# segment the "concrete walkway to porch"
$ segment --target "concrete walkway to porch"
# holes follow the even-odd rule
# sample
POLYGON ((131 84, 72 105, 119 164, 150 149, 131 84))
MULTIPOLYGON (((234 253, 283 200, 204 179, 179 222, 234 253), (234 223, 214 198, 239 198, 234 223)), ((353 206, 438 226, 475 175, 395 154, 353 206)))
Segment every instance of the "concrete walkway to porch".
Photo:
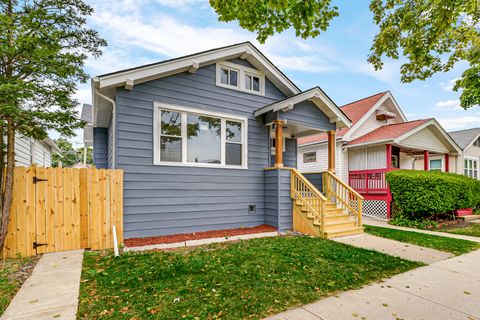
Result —
POLYGON ((480 242, 480 238, 478 237, 469 236, 454 234, 443 232, 432 231, 426 230, 417 229, 413 228, 401 227, 388 224, 386 221, 378 220, 367 218, 363 218, 363 225, 369 225, 382 227, 394 229, 408 231, 421 233, 445 237, 458 239, 467 240, 475 242, 480 242))
POLYGON ((83 250, 70 251, 44 254, 35 267, 31 276, 27 279, 14 298, 3 315, 0 320, 15 319, 67 319, 72 320, 76 319, 83 257, 83 250))
POLYGON ((480 274, 477 269, 480 264, 480 249, 473 252, 426 266, 393 277, 383 282, 369 285, 357 290, 348 291, 271 317, 266 320, 307 320, 366 319, 370 320, 397 319, 452 320, 467 320, 480 319, 480 274))

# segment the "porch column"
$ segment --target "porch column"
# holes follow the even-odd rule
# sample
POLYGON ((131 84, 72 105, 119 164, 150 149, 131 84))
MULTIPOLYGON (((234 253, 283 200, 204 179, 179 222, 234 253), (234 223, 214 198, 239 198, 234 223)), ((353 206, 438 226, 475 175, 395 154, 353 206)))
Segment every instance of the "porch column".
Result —
POLYGON ((328 171, 335 173, 335 146, 336 148, 335 130, 331 130, 327 132, 328 136, 328 171))
POLYGON ((429 154, 427 150, 424 150, 424 171, 428 171, 429 169, 429 154))
POLYGON ((283 167, 283 129, 284 121, 280 120, 276 120, 274 121, 275 127, 275 167, 283 167))
POLYGON ((386 168, 389 172, 391 168, 392 158, 392 145, 390 144, 386 144, 386 168))
POLYGON ((445 172, 449 172, 449 154, 446 154, 444 155, 445 159, 445 172))

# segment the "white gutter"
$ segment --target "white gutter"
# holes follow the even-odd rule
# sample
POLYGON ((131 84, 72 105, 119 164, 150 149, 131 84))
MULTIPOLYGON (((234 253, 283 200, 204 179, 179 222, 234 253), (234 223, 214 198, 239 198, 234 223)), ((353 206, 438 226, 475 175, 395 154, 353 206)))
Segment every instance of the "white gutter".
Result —
POLYGON ((116 155, 115 149, 116 131, 116 104, 114 100, 110 98, 99 92, 98 88, 95 88, 95 94, 103 98, 112 104, 112 127, 113 133, 112 146, 112 169, 115 169, 116 165, 116 159, 115 155, 116 155))

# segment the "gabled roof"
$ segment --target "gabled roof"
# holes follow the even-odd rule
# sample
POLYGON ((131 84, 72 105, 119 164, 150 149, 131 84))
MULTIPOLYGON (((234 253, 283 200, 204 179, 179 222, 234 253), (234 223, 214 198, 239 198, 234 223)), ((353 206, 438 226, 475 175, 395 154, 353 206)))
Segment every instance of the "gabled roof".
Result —
POLYGON ((250 42, 245 42, 197 53, 177 58, 114 72, 97 76, 92 79, 92 90, 94 110, 93 115, 93 126, 105 126, 108 119, 102 119, 103 123, 97 124, 98 110, 103 107, 111 108, 111 101, 114 97, 116 87, 123 87, 129 90, 135 85, 141 83, 183 72, 195 72, 201 67, 224 60, 229 60, 237 58, 244 59, 251 63, 254 67, 263 72, 268 79, 280 90, 287 96, 292 96, 302 91, 266 57, 250 42))
POLYGON ((449 132, 449 134, 452 138, 459 146, 462 150, 466 149, 467 147, 480 137, 480 128, 473 128, 469 129, 461 130, 457 131, 449 132))
POLYGON ((328 96, 324 93, 322 89, 318 87, 315 87, 290 97, 263 107, 255 111, 255 117, 259 116, 268 112, 276 112, 281 110, 294 108, 295 104, 308 100, 312 101, 320 110, 330 118, 332 123, 335 122, 338 127, 351 127, 351 122, 349 119, 328 96))
POLYGON ((395 124, 385 125, 374 130, 358 138, 353 140, 348 143, 349 146, 353 145, 368 144, 393 140, 416 128, 433 119, 421 119, 408 122, 401 123, 395 124))
POLYGON ((80 119, 83 120, 87 122, 87 125, 91 125, 92 123, 92 105, 88 104, 83 104, 81 114, 80 119))
MULTIPOLYGON (((364 115, 376 105, 388 92, 381 92, 365 98, 349 103, 340 107, 340 110, 350 119, 353 126, 362 119, 364 115)), ((298 138, 298 145, 303 145, 318 142, 326 141, 328 137, 326 133, 322 133, 314 135, 298 138)), ((349 131, 351 127, 349 128, 344 128, 337 130, 336 137, 342 137, 349 131)))
MULTIPOLYGON (((349 142, 347 147, 356 147, 368 145, 389 143, 401 145, 403 140, 415 134, 421 130, 428 127, 434 128, 436 137, 440 138, 449 150, 461 153, 461 149, 437 121, 433 118, 421 119, 402 123, 386 125, 376 129, 367 134, 349 142)), ((426 150, 427 149, 432 146, 425 145, 426 150)))

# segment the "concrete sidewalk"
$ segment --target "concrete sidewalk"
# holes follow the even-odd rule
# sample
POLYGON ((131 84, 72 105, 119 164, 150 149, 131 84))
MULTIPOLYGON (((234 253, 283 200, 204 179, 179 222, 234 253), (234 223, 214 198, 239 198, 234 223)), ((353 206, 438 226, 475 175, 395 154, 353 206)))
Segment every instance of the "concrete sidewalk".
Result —
POLYGON ((3 315, 0 320, 13 319, 68 319, 75 320, 76 316, 83 256, 83 250, 76 250, 64 252, 44 254, 35 267, 32 274, 23 285, 3 315))
POLYGON ((335 238, 331 239, 334 241, 362 248, 373 250, 412 261, 419 261, 428 264, 445 260, 454 256, 452 253, 445 252, 432 249, 389 239, 375 236, 368 234, 357 235, 335 238))
POLYGON ((467 254, 439 262, 395 276, 382 283, 370 285, 358 290, 349 291, 318 301, 314 303, 273 316, 268 320, 309 320, 366 319, 370 320, 397 319, 452 320, 467 320, 480 319, 480 272, 478 268, 480 264, 480 249, 467 254))
POLYGON ((363 224, 366 225, 376 226, 394 229, 414 232, 428 234, 432 235, 445 237, 458 239, 467 240, 475 242, 480 242, 480 238, 478 237, 468 236, 448 233, 417 229, 413 228, 401 227, 388 224, 386 221, 378 220, 367 218, 363 218, 363 224))

